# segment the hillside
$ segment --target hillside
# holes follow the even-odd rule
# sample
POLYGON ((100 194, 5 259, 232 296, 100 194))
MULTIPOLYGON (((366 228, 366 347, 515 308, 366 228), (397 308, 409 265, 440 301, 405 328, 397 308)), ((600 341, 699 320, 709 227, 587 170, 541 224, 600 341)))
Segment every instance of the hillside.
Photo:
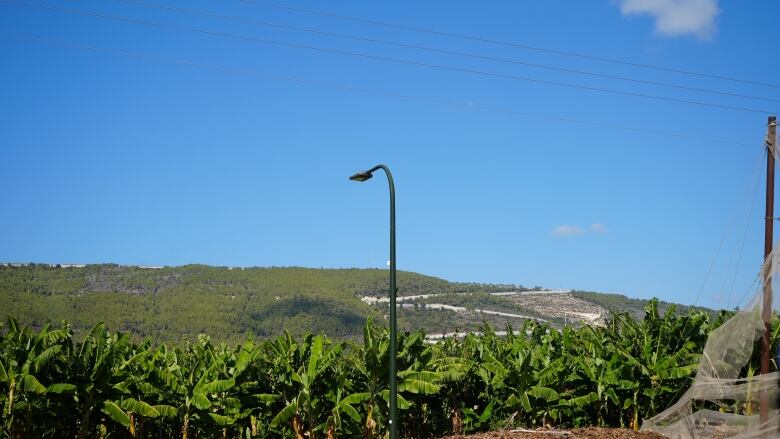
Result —
MULTIPOLYGON (((348 338, 360 336, 365 318, 372 317, 381 324, 387 304, 387 271, 378 269, 234 268, 197 265, 151 268, 107 264, 66 267, 32 264, 20 266, 0 266, 0 310, 36 327, 52 322, 68 321, 78 335, 98 321, 105 321, 109 328, 162 341, 193 338, 202 331, 225 341, 236 341, 250 335, 266 337, 288 330, 296 334, 308 331, 326 333, 333 338, 348 338)), ((537 319, 558 326, 565 324, 601 324, 612 310, 641 316, 645 301, 619 296, 580 292, 547 292, 515 285, 456 283, 411 272, 398 272, 399 326, 405 330, 424 329, 428 334, 475 330, 485 322, 501 330, 508 324, 518 327, 526 319, 537 319)))

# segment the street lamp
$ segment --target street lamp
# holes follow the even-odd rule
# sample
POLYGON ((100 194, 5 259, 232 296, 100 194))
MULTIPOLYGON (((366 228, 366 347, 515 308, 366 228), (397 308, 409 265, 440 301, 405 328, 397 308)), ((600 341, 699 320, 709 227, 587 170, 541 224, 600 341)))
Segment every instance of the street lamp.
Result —
POLYGON ((395 231, 395 193, 392 175, 388 167, 382 164, 380 164, 366 171, 357 173, 350 177, 350 180, 361 182, 365 181, 373 177, 373 172, 383 169, 388 179, 390 200, 390 288, 389 292, 390 308, 390 332, 389 355, 389 425, 390 435, 389 439, 398 439, 397 408, 397 383, 396 360, 397 327, 396 312, 396 264, 395 231))

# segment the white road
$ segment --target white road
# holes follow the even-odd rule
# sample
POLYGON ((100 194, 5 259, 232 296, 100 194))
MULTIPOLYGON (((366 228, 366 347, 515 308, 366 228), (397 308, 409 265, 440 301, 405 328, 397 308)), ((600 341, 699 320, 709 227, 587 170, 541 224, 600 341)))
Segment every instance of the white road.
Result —
MULTIPOLYGON (((522 291, 511 291, 490 293, 490 295, 497 296, 508 296, 526 294, 567 294, 571 292, 571 290, 558 289, 560 290, 548 290, 522 291)), ((395 301, 401 302, 440 296, 450 294, 458 294, 463 295, 474 294, 472 293, 435 293, 431 294, 427 294, 406 296, 397 296, 395 301)), ((360 299, 368 304, 383 303, 389 303, 389 297, 380 297, 364 296, 360 299)))

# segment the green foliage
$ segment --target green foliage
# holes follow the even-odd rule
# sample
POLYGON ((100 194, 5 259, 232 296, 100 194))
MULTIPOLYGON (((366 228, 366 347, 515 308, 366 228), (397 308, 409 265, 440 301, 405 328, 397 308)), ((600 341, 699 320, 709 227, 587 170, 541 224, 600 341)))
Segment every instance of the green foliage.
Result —
MULTIPOLYGON (((39 264, 16 267, 0 265, 0 309, 35 329, 67 320, 78 339, 85 336, 99 316, 109 327, 137 340, 149 337, 156 342, 179 343, 184 339, 194 340, 201 333, 210 334, 216 342, 240 343, 248 337, 270 338, 287 330, 301 338, 307 332, 328 334, 334 340, 360 339, 365 319, 373 317, 378 324, 385 324, 381 317, 386 305, 371 306, 361 301, 359 296, 387 296, 387 271, 378 269, 319 269, 287 267, 233 269, 201 265, 155 268, 145 268, 107 264, 60 268, 39 264)), ((409 272, 398 272, 399 296, 434 294, 438 296, 403 302, 398 312, 400 328, 411 331, 421 329, 428 333, 471 332, 486 322, 498 329, 517 322, 517 318, 489 314, 461 313, 448 310, 423 309, 424 303, 439 303, 474 309, 484 309, 544 318, 559 327, 563 324, 562 318, 540 315, 513 302, 510 298, 489 295, 501 291, 532 291, 518 285, 498 285, 448 282, 437 278, 409 272)), ((574 296, 602 306, 616 314, 627 313, 638 319, 642 318, 647 301, 616 295, 576 292, 574 296)), ((679 314, 704 310, 678 307, 679 314)), ((662 314, 671 304, 659 302, 659 309, 662 314)))
MULTIPOLYGON (((137 340, 147 336, 158 342, 179 342, 184 338, 192 340, 202 333, 209 333, 218 341, 238 343, 250 336, 264 338, 276 336, 286 330, 297 336, 303 336, 305 332, 324 333, 337 340, 359 339, 367 317, 380 315, 377 309, 364 303, 356 295, 387 295, 387 271, 376 269, 240 268, 235 269, 197 265, 157 268, 145 268, 104 264, 81 267, 59 268, 38 264, 16 267, 0 265, 0 309, 38 330, 48 323, 70 322, 73 332, 80 337, 88 332, 98 316, 109 326, 137 340)), ((399 295, 438 293, 486 292, 522 288, 495 285, 452 283, 432 277, 408 272, 398 272, 399 295)), ((410 328, 401 312, 401 327, 410 328)))
MULTIPOLYGON (((9 319, 0 332, 0 419, 3 437, 72 437, 191 438, 200 437, 249 438, 306 437, 311 438, 353 437, 380 438, 386 433, 388 406, 388 329, 366 322, 361 343, 350 341, 334 342, 322 334, 297 337, 289 333, 257 343, 250 339, 235 347, 214 343, 205 335, 177 346, 135 341, 127 335, 108 332, 102 323, 93 326, 80 338, 75 338, 69 327, 35 330, 9 319)), ((434 437, 447 434, 519 426, 585 426, 638 427, 643 420, 666 408, 689 385, 708 333, 721 324, 728 314, 659 312, 657 302, 650 303, 642 320, 616 314, 607 327, 555 328, 531 322, 501 338, 488 327, 461 340, 448 339, 436 344, 426 343, 421 332, 399 334, 398 372, 401 433, 406 437, 434 437)), ((753 407, 737 406, 723 410, 748 411, 753 407)), ((757 356, 746 372, 756 369, 757 356)), ((773 330, 774 343, 780 328, 773 330)))

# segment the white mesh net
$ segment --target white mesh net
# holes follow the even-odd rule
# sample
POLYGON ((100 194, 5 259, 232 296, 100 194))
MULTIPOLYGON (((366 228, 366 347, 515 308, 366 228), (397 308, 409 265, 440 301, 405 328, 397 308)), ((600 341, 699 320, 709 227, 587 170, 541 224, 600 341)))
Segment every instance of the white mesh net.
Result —
MULTIPOLYGON (((763 305, 763 288, 759 288, 758 293, 746 307, 709 335, 693 384, 677 402, 659 415, 645 421, 641 429, 655 431, 673 439, 710 438, 780 438, 780 413, 778 409, 778 371, 762 375, 750 365, 750 359, 760 352, 765 325, 762 315, 763 305), (767 412, 763 422, 761 414, 762 399, 767 406, 767 412)), ((780 246, 776 246, 761 271, 762 280, 770 283, 774 292, 780 291, 780 282, 771 282, 780 278, 777 274, 780 267, 780 246)), ((779 304, 777 294, 773 294, 773 304, 776 309, 779 304)), ((771 351, 772 363, 775 356, 771 351)), ((775 370, 774 364, 770 369, 775 370)))

